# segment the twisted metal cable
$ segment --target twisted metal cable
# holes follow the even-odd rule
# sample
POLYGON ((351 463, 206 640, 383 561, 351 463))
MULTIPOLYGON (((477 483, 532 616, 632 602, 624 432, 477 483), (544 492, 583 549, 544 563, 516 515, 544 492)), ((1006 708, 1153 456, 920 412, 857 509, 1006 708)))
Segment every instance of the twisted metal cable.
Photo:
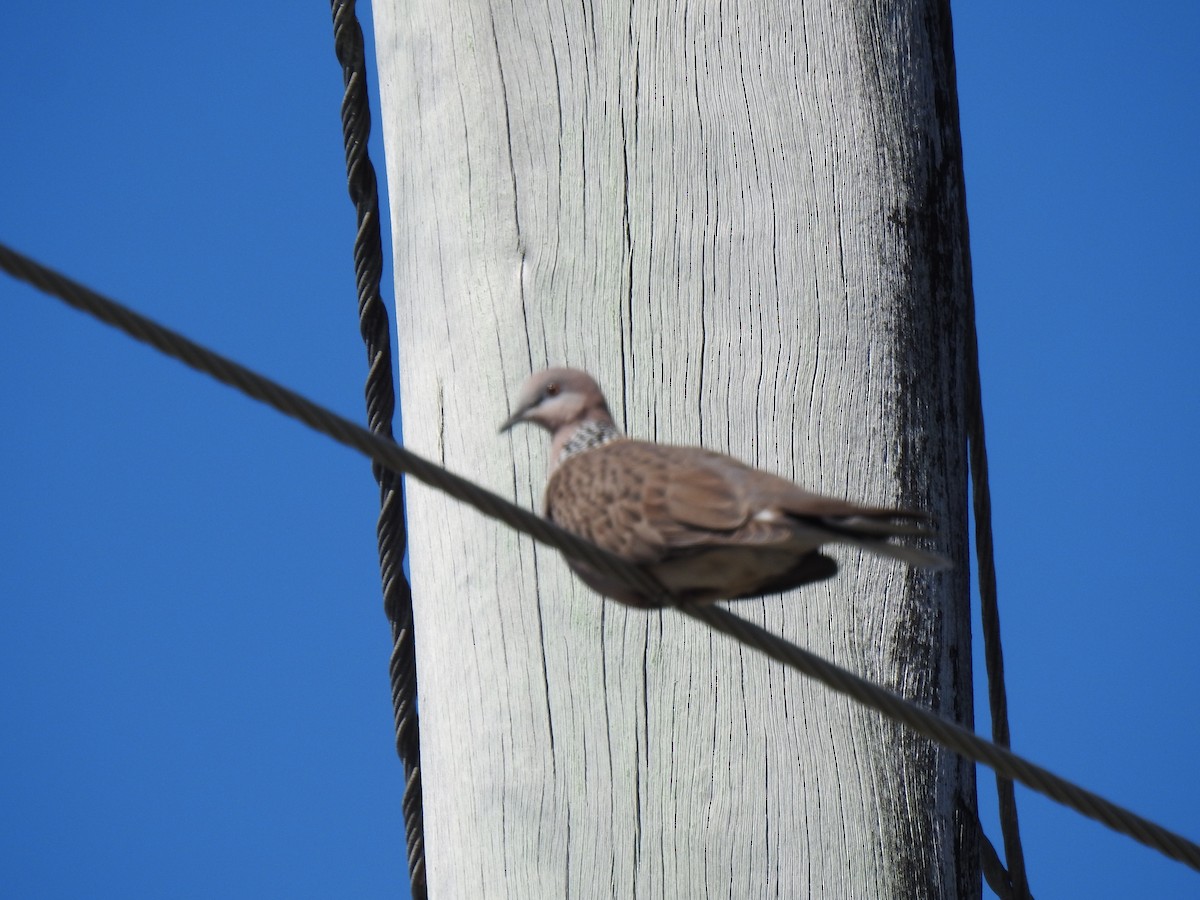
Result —
MULTIPOLYGON (((965 325, 966 351, 966 419, 970 471, 974 506, 976 549, 982 625, 992 736, 996 744, 1007 748, 1011 745, 998 606, 998 591, 992 530, 991 504, 978 351, 978 343, 973 298, 969 298, 965 325)), ((1013 781, 997 772, 996 781, 1001 831, 1008 871, 1014 900, 1030 900, 1031 897, 1020 834, 1013 781)))
MULTIPOLYGON (((360 331, 366 348, 369 368, 365 389, 368 423, 372 433, 391 440, 395 407, 389 317, 380 293, 383 259, 377 179, 368 152, 370 120, 362 30, 356 17, 354 0, 330 0, 336 55, 343 71, 344 95, 341 110, 349 194, 356 210, 357 224, 354 252, 360 331)), ((376 461, 372 470, 380 489, 380 512, 376 526, 385 612, 391 627, 393 646, 389 666, 397 751, 404 767, 406 783, 402 804, 411 890, 414 900, 427 898, 424 846, 416 661, 411 588, 404 573, 403 562, 407 541, 401 478, 376 461)))
MULTIPOLYGON (((521 532, 643 592, 653 592, 663 597, 663 605, 673 605, 669 596, 648 573, 491 492, 322 407, 299 394, 144 317, 0 244, 0 268, 176 359, 225 383, 359 452, 391 470, 410 475, 521 532)), ((983 765, 1200 872, 1200 845, 1060 777, 969 730, 825 660, 719 606, 675 606, 678 611, 707 624, 903 724, 972 761, 983 765)))

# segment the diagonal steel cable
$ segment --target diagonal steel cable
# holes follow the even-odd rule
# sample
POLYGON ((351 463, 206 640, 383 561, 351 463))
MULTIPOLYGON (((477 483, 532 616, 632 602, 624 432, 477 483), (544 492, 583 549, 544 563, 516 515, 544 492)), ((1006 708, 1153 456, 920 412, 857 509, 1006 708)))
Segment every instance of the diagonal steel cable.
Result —
MULTIPOLYGON (((462 477, 458 476, 251 370, 0 244, 0 268, 143 342, 313 428, 394 471, 406 473, 566 555, 575 557, 637 589, 662 596, 664 607, 673 603, 650 574, 462 477)), ((981 764, 1200 872, 1200 845, 1069 781, 950 721, 846 670, 718 606, 674 606, 679 612, 698 620, 868 706, 974 762, 981 764)))
MULTIPOLYGON (((331 0, 335 52, 343 71, 344 93, 341 111, 349 193, 356 210, 357 226, 354 254, 360 330, 367 352, 369 368, 365 391, 370 431, 391 440, 395 407, 389 317, 380 293, 383 259, 377 180, 367 149, 370 129, 363 36, 352 0, 331 0)), ((380 488, 380 513, 376 526, 385 612, 391 627, 393 648, 389 663, 397 751, 405 770, 405 789, 402 803, 411 889, 414 900, 424 900, 428 892, 426 884, 415 640, 411 589, 402 567, 407 542, 401 477, 376 461, 372 470, 380 488)))

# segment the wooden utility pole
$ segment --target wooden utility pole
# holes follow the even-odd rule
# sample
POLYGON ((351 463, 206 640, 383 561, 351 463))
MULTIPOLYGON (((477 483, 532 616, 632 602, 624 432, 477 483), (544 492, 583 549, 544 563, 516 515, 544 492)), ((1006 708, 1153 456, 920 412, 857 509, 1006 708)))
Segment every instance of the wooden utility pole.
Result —
MULTIPOLYGON (((393 225, 404 438, 411 448, 537 509, 548 463, 545 437, 533 429, 496 435, 518 385, 534 369, 561 363, 590 370, 630 435, 728 452, 833 496, 931 509, 954 570, 932 576, 840 548, 841 577, 779 597, 737 604, 734 611, 963 723, 972 722, 961 337, 970 282, 948 0, 878 0, 700 3, 490 3, 485 0, 377 0, 374 10, 393 225)), ((880 717, 671 612, 639 613, 602 600, 573 578, 557 555, 410 481, 408 500, 418 651, 428 877, 431 898, 976 897, 980 893, 971 766, 880 717)))

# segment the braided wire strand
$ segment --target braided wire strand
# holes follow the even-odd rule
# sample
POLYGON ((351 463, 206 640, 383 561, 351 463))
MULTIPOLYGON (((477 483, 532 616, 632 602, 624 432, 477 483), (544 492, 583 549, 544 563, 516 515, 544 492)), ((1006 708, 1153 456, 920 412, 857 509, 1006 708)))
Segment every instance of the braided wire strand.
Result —
MULTIPOLYGON (((663 596, 663 605, 673 605, 665 591, 647 572, 562 529, 552 523, 358 425, 291 390, 59 274, 0 244, 0 268, 143 342, 313 428, 394 471, 405 473, 538 541, 586 563, 640 591, 663 596)), ((676 606, 677 611, 700 621, 870 707, 972 761, 983 765, 1200 872, 1200 845, 1067 780, 968 730, 741 618, 719 606, 676 606)))
MULTIPOLYGON (((357 216, 354 256, 360 332, 367 350, 368 372, 365 389, 368 424, 373 434, 391 440, 395 404, 389 318, 380 290, 383 262, 377 178, 368 151, 370 112, 367 91, 363 32, 356 17, 354 0, 331 0, 335 53, 342 68, 345 91, 341 108, 348 188, 357 216)), ((410 883, 414 900, 423 900, 427 895, 425 865, 415 642, 411 588, 402 568, 407 541, 401 478, 376 460, 371 467, 380 489, 380 513, 376 525, 385 613, 390 623, 393 645, 389 666, 397 752, 404 766, 406 783, 402 803, 410 883)))

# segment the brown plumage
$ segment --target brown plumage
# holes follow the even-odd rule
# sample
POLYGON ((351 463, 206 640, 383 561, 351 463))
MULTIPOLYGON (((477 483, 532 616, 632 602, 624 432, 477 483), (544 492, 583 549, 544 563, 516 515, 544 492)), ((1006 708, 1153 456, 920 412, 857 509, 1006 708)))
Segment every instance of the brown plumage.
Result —
MULTIPOLYGON (((919 566, 942 569, 947 563, 941 557, 888 540, 898 536, 926 536, 920 512, 862 506, 812 493, 781 477, 752 468, 731 457, 698 448, 663 445, 626 438, 617 431, 599 387, 585 372, 569 369, 549 369, 532 375, 522 388, 514 413, 503 426, 503 431, 523 421, 541 425, 552 434, 552 468, 545 494, 545 512, 552 521, 621 557, 645 567, 680 603, 756 597, 828 578, 837 572, 836 561, 818 552, 822 543, 847 543, 919 566)), ((635 606, 659 606, 659 600, 635 592, 576 560, 567 562, 590 586, 605 595, 635 606)))

